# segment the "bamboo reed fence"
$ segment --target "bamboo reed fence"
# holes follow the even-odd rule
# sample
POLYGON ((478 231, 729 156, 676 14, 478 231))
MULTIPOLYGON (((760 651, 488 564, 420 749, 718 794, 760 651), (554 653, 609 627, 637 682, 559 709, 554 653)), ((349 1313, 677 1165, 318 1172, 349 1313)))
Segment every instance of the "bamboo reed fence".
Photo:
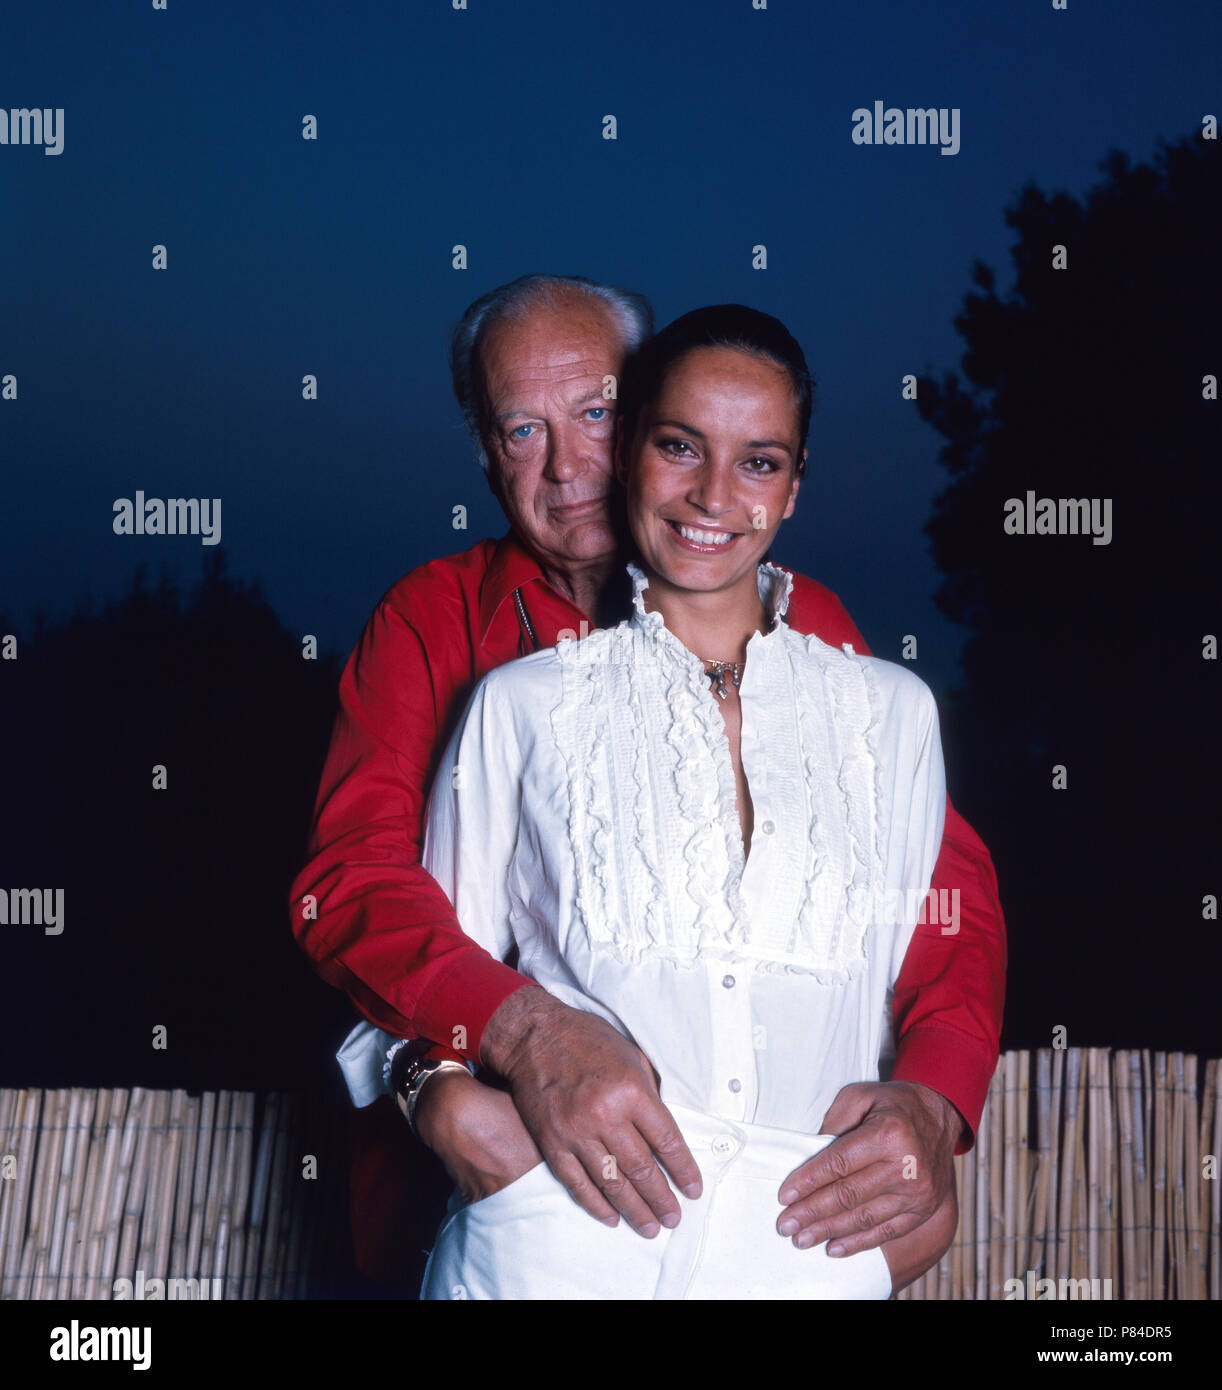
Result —
POLYGON ((333 1097, 221 1091, 191 1097, 184 1091, 58 1089, 0 1091, 0 1299, 105 1299, 126 1298, 291 1299, 325 1293, 330 1272, 341 1266, 346 1225, 347 1153, 343 1112, 333 1097))
MULTIPOLYGON (((176 1296, 270 1300, 324 1295, 345 1258, 347 1162, 344 1103, 331 1094, 304 1097, 275 1094, 78 1089, 0 1091, 0 1298, 115 1298, 117 1280, 197 1280, 176 1296), (318 1163, 315 1181, 303 1170, 309 1154, 318 1163)), ((961 1222, 954 1242, 939 1264, 898 1296, 903 1299, 992 1299, 1050 1296, 1040 1280, 1052 1280, 1055 1296, 1211 1300, 1222 1297, 1222 1175, 1222 1067, 1187 1054, 1090 1048, 1006 1053, 999 1060, 973 1150, 955 1160, 961 1222)))
POLYGON ((1222 1172, 1222 1071, 1217 1060, 1176 1053, 1090 1048, 1035 1051, 1033 1080, 1030 1052, 1010 1052, 1000 1056, 973 1150, 955 1160, 961 1218, 955 1241, 940 1263, 898 1296, 903 1299, 1101 1298, 1151 1300, 1219 1299, 1222 1295, 1222 1172))

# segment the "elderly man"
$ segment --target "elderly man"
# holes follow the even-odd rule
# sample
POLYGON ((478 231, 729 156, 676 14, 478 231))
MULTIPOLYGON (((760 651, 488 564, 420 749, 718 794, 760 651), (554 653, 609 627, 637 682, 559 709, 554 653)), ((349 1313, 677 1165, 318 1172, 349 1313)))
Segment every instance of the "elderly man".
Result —
MULTIPOLYGON (((701 1193, 700 1172, 657 1090, 652 1069, 640 1049, 603 1019, 563 1004, 466 937, 446 896, 419 864, 423 812, 434 768, 477 680, 503 662, 623 617, 625 597, 612 457, 615 385, 626 358, 651 330, 650 308, 641 297, 574 277, 528 276, 474 302, 455 331, 452 358, 455 392, 478 444, 488 483, 511 523, 508 535, 422 566, 395 584, 377 607, 342 675, 340 709, 320 787, 308 862, 291 889, 294 931, 320 975, 347 991, 365 1018, 392 1038, 435 1040, 398 1050, 391 1078, 415 1129, 469 1200, 480 1200, 508 1184, 543 1157, 589 1216, 614 1225, 622 1217, 646 1239, 682 1219, 673 1186, 693 1198, 701 1193), (590 1155, 640 1152, 642 1139, 657 1161, 623 1171, 598 1165, 590 1155), (458 1059, 481 1065, 478 1079, 458 1059)), ((841 1137, 790 1176, 774 1214, 777 1231, 803 1248, 829 1240, 829 1255, 883 1246, 898 1289, 940 1257, 957 1221, 951 1156, 970 1147, 996 1060, 1004 980, 1004 930, 991 863, 985 846, 948 804, 943 843, 932 887, 961 905, 953 926, 936 919, 917 928, 893 995, 895 1055, 889 1079, 845 1087, 820 1128, 841 1137)), ((866 654, 868 648, 833 593, 797 574, 786 619, 797 629, 866 654)), ((387 1105, 367 1031, 342 1058, 357 1103, 387 1105)), ((400 1192, 359 1190, 356 1220, 385 1225, 400 1192)))

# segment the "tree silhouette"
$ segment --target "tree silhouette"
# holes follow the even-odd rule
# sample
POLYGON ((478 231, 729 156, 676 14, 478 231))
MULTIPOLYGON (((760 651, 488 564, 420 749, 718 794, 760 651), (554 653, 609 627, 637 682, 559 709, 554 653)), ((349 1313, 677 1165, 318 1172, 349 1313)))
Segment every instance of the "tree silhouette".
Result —
POLYGON ((942 575, 938 606, 971 631, 964 650, 964 683, 946 716, 968 758, 952 771, 956 793, 994 852, 1008 914, 1012 964, 1006 1043, 1046 1045, 1051 1025, 1068 1024, 1071 1042, 1181 1047, 1218 1054, 1218 923, 1203 918, 1202 897, 1218 893, 1219 664, 1203 659, 1203 636, 1218 632, 1219 402, 1206 398, 1203 377, 1222 373, 1222 274, 1216 240, 1222 205, 1222 156, 1215 141, 1162 142, 1153 164, 1136 166, 1114 151, 1101 164, 1105 179, 1082 202, 1027 186, 1005 214, 1016 234, 1013 289, 1003 298, 988 267, 978 262, 956 326, 966 343, 961 373, 921 382, 919 413, 946 438, 940 457, 951 478, 926 529, 942 575), (1038 497, 1112 499, 1112 543, 1096 546, 1088 535, 1005 535, 1004 506, 1031 490, 1038 497), (1068 789, 1051 789, 1055 764, 1067 767, 1068 789), (1067 269, 1052 268, 1057 245, 1066 247, 1067 269))
POLYGON ((291 938, 287 912, 288 886, 304 858, 310 815, 335 707, 339 662, 333 654, 303 661, 300 638, 283 628, 257 588, 228 579, 219 550, 206 559, 201 580, 186 596, 164 573, 151 589, 141 568, 124 598, 101 607, 87 601, 60 624, 39 616, 19 642, 18 660, 0 662, 0 717, 7 734, 6 796, 11 814, 0 855, 4 887, 64 887, 65 930, 48 937, 36 926, 5 927, 6 965, 0 986, 1 1085, 131 1085, 281 1089, 336 1079, 330 1054, 354 1016, 344 996, 315 979, 291 938), (154 1051, 152 1029, 159 1023, 168 1029, 168 1048, 154 1051), (167 789, 152 789, 156 764, 167 768, 167 789))

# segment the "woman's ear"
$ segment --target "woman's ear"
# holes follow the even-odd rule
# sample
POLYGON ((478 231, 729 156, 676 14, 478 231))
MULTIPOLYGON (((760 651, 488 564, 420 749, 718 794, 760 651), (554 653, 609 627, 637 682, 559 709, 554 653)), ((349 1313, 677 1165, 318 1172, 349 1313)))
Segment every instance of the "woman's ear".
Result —
POLYGON ((782 514, 782 519, 788 519, 793 513, 795 509, 797 496, 804 472, 807 458, 807 451, 803 449, 800 459, 801 471, 795 467, 795 472, 786 506, 782 514))

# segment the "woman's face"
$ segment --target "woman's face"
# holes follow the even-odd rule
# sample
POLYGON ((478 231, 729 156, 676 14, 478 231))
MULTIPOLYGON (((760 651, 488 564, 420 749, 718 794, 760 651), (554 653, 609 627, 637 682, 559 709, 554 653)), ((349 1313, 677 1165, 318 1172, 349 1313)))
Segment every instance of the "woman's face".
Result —
POLYGON ((789 374, 769 358, 737 348, 703 347, 690 351, 672 366, 653 405, 642 413, 634 436, 616 460, 627 494, 628 523, 645 564, 662 582, 684 590, 717 591, 749 584, 754 592, 755 572, 783 520, 792 514, 799 485, 798 409, 789 374))

